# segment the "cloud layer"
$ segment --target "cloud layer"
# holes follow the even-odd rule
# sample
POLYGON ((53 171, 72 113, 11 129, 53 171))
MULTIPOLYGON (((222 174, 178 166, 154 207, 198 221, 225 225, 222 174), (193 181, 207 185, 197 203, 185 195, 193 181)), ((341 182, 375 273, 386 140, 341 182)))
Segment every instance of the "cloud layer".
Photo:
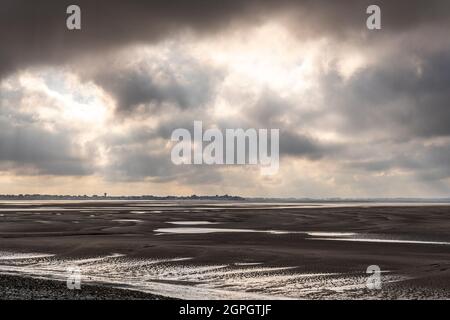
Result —
POLYGON ((65 9, 72 2, 51 0, 37 2, 5 0, 0 12, 0 170, 5 178, 0 181, 0 193, 11 179, 19 179, 25 193, 36 178, 61 179, 78 186, 81 193, 102 187, 118 192, 174 194, 191 193, 231 193, 258 196, 446 196, 450 190, 450 93, 450 41, 447 35, 450 24, 450 3, 446 1, 376 1, 382 10, 382 31, 366 30, 366 8, 372 1, 273 1, 126 1, 77 1, 82 10, 82 31, 68 31, 65 27, 65 9), (270 178, 260 176, 258 169, 245 166, 174 166, 170 160, 170 133, 177 128, 191 129, 194 120, 202 120, 205 127, 230 128, 280 128, 281 169, 278 175, 270 178))

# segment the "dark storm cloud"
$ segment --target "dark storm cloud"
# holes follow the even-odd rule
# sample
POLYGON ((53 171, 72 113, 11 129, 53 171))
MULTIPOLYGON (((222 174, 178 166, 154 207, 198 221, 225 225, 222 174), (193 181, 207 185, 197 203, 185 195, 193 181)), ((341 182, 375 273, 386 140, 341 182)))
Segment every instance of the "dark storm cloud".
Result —
POLYGON ((280 135, 280 155, 283 156, 288 155, 286 156, 303 157, 312 160, 318 160, 326 156, 334 156, 340 154, 343 147, 337 144, 327 144, 306 135, 297 134, 286 130, 281 130, 280 135))
POLYGON ((205 166, 176 166, 171 162, 170 157, 167 153, 150 153, 142 149, 130 149, 126 148, 126 152, 116 152, 111 158, 111 163, 106 169, 105 173, 108 179, 115 181, 150 181, 155 183, 178 182, 176 183, 191 185, 217 183, 223 179, 218 169, 210 166, 205 171, 205 166))
MULTIPOLYGON (((343 161, 344 167, 348 168, 355 172, 360 171, 372 173, 389 172, 397 170, 401 170, 402 172, 415 175, 417 179, 425 181, 440 180, 444 180, 450 177, 450 168, 448 165, 450 162, 450 146, 446 145, 427 145, 420 141, 404 145, 398 144, 373 144, 371 148, 362 159, 343 161)), ((351 154, 346 157, 351 159, 351 154)))
MULTIPOLYGON (((148 1, 134 0, 125 1, 113 0, 79 0, 75 2, 67 0, 46 0, 38 1, 16 0, 2 0, 0 11, 0 75, 34 64, 51 64, 62 63, 81 54, 100 53, 104 50, 121 47, 133 43, 148 43, 163 39, 180 30, 192 30, 201 34, 211 33, 239 23, 251 24, 269 19, 281 12, 293 15, 292 23, 294 32, 311 33, 324 36, 342 35, 366 32, 365 25, 366 15, 365 10, 373 1, 363 0, 340 1, 282 0, 238 0, 216 1, 194 0, 185 1, 155 0, 148 1), (82 9, 82 31, 68 31, 65 26, 66 8, 72 4, 78 4, 82 9)), ((443 0, 424 1, 420 0, 409 1, 405 0, 390 1, 385 0, 374 2, 382 7, 384 34, 397 31, 402 31, 424 25, 448 25, 450 2, 443 0)))
MULTIPOLYGON (((159 137, 168 140, 170 139, 173 131, 178 128, 182 128, 187 129, 193 136, 193 128, 194 122, 200 118, 194 113, 192 114, 186 115, 182 117, 175 117, 167 121, 161 121, 155 130, 155 134, 159 137)), ((204 128, 206 125, 204 122, 204 128)))
POLYGON ((160 177, 170 178, 174 173, 172 169, 172 165, 169 161, 167 154, 152 154, 142 148, 135 149, 123 147, 121 148, 115 148, 112 151, 111 163, 107 169, 109 177, 133 181, 140 180, 144 180, 147 178, 162 178, 160 177))
MULTIPOLYGON (((94 82, 109 93, 115 98, 117 106, 117 111, 123 113, 130 113, 141 107, 146 110, 154 112, 164 106, 174 106, 180 109, 186 109, 204 106, 212 98, 213 94, 214 86, 217 81, 218 75, 214 70, 210 70, 192 61, 185 62, 184 68, 170 68, 163 62, 153 61, 154 66, 150 69, 143 65, 137 65, 130 69, 112 68, 105 70, 101 70, 93 76, 94 82), (190 66, 186 71, 186 65, 190 66)), ((173 60, 171 64, 176 64, 173 60)))
POLYGON ((70 139, 70 132, 60 131, 56 133, 50 132, 30 123, 21 125, 15 125, 11 124, 11 118, 0 115, 0 169, 5 170, 11 170, 25 174, 57 175, 74 176, 88 175, 92 173, 93 169, 88 162, 76 155, 75 151, 76 147, 70 139))
POLYGON ((377 158, 365 160, 346 161, 345 164, 346 167, 353 169, 361 170, 369 172, 378 172, 389 171, 394 169, 398 169, 419 170, 424 168, 424 164, 426 163, 425 159, 414 159, 411 153, 407 156, 401 152, 397 152, 384 146, 377 145, 379 146, 374 146, 374 148, 379 150, 383 149, 390 152, 385 152, 384 154, 380 155, 374 152, 365 156, 377 158))
POLYGON ((450 136, 450 91, 448 87, 450 80, 450 51, 445 51, 426 55, 394 55, 389 57, 389 61, 383 61, 378 64, 364 69, 356 74, 349 80, 345 80, 339 76, 337 72, 326 74, 322 79, 324 85, 323 90, 326 96, 326 103, 329 107, 331 113, 338 114, 343 121, 341 125, 343 131, 355 134, 367 134, 375 131, 388 133, 393 140, 410 140, 419 137, 427 137, 450 136), (418 60, 415 64, 411 57, 418 60))
POLYGON ((170 158, 170 152, 164 151, 154 140, 150 139, 144 144, 136 145, 132 143, 125 145, 109 145, 109 156, 110 162, 103 172, 107 179, 114 181, 149 181, 157 183, 163 183, 175 181, 181 184, 185 183, 190 185, 201 184, 217 183, 222 180, 222 176, 217 168, 209 166, 207 171, 204 166, 177 166, 173 164, 170 158))
POLYGON ((81 0, 75 3, 82 8, 82 31, 68 31, 65 24, 67 7, 76 2, 63 0, 28 1, 24 0, 3 0, 0 10, 0 38, 1 46, 0 55, 1 59, 0 72, 9 72, 21 67, 35 63, 59 63, 80 54, 87 53, 99 53, 103 50, 120 47, 133 43, 151 42, 159 40, 181 29, 187 28, 201 31, 210 32, 227 24, 231 21, 234 15, 242 15, 250 8, 251 3, 236 1, 166 1, 159 0, 155 1, 81 0))

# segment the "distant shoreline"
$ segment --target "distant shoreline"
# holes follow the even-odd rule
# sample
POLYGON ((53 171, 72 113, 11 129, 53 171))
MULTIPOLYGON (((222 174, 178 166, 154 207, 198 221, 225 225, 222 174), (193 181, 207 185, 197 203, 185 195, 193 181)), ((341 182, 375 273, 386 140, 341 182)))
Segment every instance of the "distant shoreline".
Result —
POLYGON ((204 201, 236 201, 259 202, 304 203, 450 203, 450 198, 408 198, 404 197, 386 198, 339 198, 335 197, 331 198, 280 198, 246 197, 230 195, 216 195, 212 196, 208 195, 172 196, 174 195, 162 196, 147 195, 135 196, 129 196, 123 195, 119 196, 79 195, 52 195, 30 194, 19 194, 17 195, 0 195, 0 201, 43 200, 78 200, 101 201, 121 200, 124 201, 179 201, 187 200, 204 201))
POLYGON ((211 196, 199 196, 195 195, 187 196, 155 196, 151 195, 133 196, 104 196, 94 195, 90 196, 86 195, 52 195, 30 194, 21 194, 17 195, 0 195, 0 201, 5 200, 100 200, 98 201, 107 200, 127 200, 131 201, 142 200, 157 200, 161 201, 166 200, 220 200, 241 201, 245 200, 245 198, 237 196, 224 195, 220 196, 219 195, 211 196))

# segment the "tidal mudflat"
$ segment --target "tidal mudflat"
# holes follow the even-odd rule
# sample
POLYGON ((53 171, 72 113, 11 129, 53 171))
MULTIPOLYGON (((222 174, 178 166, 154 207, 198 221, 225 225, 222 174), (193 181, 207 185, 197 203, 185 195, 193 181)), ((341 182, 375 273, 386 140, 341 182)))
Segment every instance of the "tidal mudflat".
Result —
POLYGON ((77 267, 80 271, 84 297, 94 299, 113 297, 140 298, 165 297, 187 299, 369 299, 450 299, 450 206, 443 204, 322 204, 180 201, 87 201, 32 202, 6 202, 0 205, 0 274, 4 278, 2 298, 22 299, 51 297, 52 289, 57 297, 65 287, 48 285, 66 281, 68 268, 77 267), (381 290, 369 290, 366 286, 368 275, 366 271, 369 265, 378 265, 381 270, 381 290), (104 294, 91 295, 92 286, 106 289, 104 294), (45 290, 35 290, 30 296, 28 288, 44 284, 45 290))

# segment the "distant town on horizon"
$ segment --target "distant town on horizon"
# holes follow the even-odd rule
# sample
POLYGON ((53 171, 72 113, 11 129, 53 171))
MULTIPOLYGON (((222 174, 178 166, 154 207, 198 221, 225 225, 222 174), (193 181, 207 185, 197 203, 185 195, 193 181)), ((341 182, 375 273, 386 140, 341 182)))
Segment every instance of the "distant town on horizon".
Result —
POLYGON ((446 202, 450 202, 450 197, 444 198, 409 198, 405 197, 383 198, 342 198, 338 197, 326 198, 292 197, 288 198, 276 197, 245 197, 234 195, 195 195, 197 194, 182 196, 168 195, 164 196, 150 195, 109 195, 105 193, 102 195, 62 195, 40 194, 4 194, 0 195, 0 201, 5 200, 100 200, 128 200, 132 201, 139 200, 190 200, 242 201, 258 201, 263 202, 268 201, 291 202, 301 202, 299 203, 312 202, 326 203, 337 202, 412 202, 427 202, 431 203, 446 202))

